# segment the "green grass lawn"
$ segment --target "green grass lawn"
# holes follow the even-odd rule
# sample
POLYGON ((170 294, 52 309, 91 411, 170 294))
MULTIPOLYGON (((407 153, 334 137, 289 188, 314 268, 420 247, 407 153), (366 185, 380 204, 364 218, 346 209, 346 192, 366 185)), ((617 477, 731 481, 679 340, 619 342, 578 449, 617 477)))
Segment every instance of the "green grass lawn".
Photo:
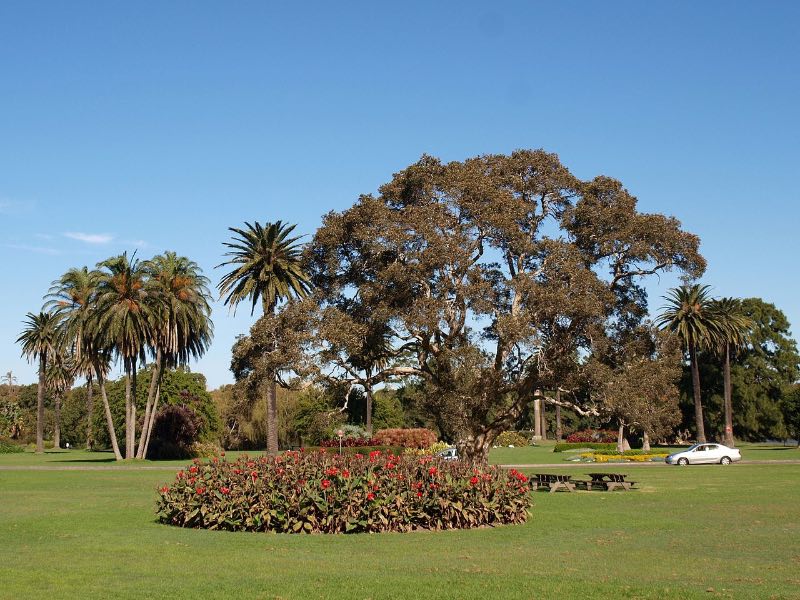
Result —
MULTIPOLYGON (((796 508, 800 482, 800 464, 629 468, 640 489, 632 492, 535 493, 532 516, 526 525, 469 531, 345 536, 296 536, 181 530, 154 522, 155 487, 171 479, 170 472, 129 469, 114 471, 0 471, 0 598, 207 598, 574 598, 800 598, 800 511, 796 508)), ((86 453, 75 452, 22 458, 40 464, 67 458, 78 465, 86 453)), ((10 464, 16 456, 0 456, 0 464, 10 464)))

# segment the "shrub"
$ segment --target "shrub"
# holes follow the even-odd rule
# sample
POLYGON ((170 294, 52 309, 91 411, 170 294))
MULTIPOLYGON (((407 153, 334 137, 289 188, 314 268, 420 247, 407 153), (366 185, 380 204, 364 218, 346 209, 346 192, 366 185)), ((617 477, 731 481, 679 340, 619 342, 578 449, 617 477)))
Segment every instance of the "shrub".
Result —
POLYGON ((617 447, 615 443, 556 443, 553 450, 555 452, 563 452, 571 450, 584 449, 591 449, 607 451, 615 451, 617 447))
MULTIPOLYGON (((398 454, 403 453, 404 448, 400 446, 348 446, 343 443, 342 448, 342 454, 352 455, 357 454, 368 454, 376 450, 379 450, 383 452, 390 452, 393 454, 398 454)), ((339 449, 338 444, 334 447, 313 446, 300 449, 304 452, 314 452, 321 451, 332 452, 335 454, 339 454, 339 449)))
POLYGON ((0 437, 0 454, 20 453, 24 451, 23 448, 12 440, 4 437, 0 437))
POLYGON ((451 445, 444 441, 440 441, 426 448, 419 449, 417 448, 405 448, 403 453, 407 455, 418 456, 432 456, 442 451, 451 447, 451 445))
POLYGON ((634 454, 626 452, 621 454, 617 453, 608 454, 602 453, 583 453, 579 456, 583 458, 590 459, 597 463, 622 460, 632 462, 648 462, 657 459, 662 459, 669 455, 667 452, 663 452, 643 453, 640 451, 634 454))
POLYGON ((612 430, 594 430, 588 429, 570 434, 566 439, 566 443, 581 443, 585 442, 596 443, 615 443, 617 440, 617 432, 612 430))
POLYGON ((160 488, 157 503, 157 518, 163 523, 185 527, 245 531, 265 531, 289 533, 343 533, 454 529, 525 522, 532 502, 526 476, 513 470, 506 471, 494 466, 477 468, 463 462, 449 462, 429 457, 398 456, 376 450, 367 455, 340 455, 329 452, 288 452, 281 456, 253 459, 243 455, 231 463, 217 457, 206 463, 196 460, 186 469, 178 472, 173 483, 160 488))
POLYGON ((169 459, 188 458, 192 456, 192 446, 196 442, 200 430, 201 422, 193 410, 183 405, 168 405, 157 412, 154 424, 147 458, 154 459, 169 459))
POLYGON ((216 456, 224 455, 224 451, 218 444, 211 442, 196 442, 192 444, 190 451, 192 457, 201 458, 212 458, 216 456))
POLYGON ((397 446, 401 446, 407 448, 416 448, 420 449, 430 447, 437 441, 437 437, 436 433, 428 429, 420 428, 414 429, 386 429, 377 431, 374 435, 374 440, 382 445, 397 446))
MULTIPOLYGON (((341 441, 341 447, 373 447, 382 445, 380 442, 373 438, 351 438, 343 437, 341 441)), ((338 437, 337 438, 324 440, 320 443, 320 447, 331 448, 338 448, 340 445, 340 441, 338 437)))
POLYGON ((529 440, 518 433, 513 431, 507 431, 500 434, 496 439, 494 443, 495 446, 506 447, 512 446, 516 447, 529 446, 529 440))

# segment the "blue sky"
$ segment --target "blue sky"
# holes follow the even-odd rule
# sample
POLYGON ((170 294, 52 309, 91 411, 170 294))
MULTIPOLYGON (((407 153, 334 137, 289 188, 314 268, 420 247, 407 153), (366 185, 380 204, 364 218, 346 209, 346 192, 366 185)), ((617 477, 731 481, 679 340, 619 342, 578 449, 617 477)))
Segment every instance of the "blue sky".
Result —
MULTIPOLYGON (((782 308, 796 328, 800 318, 798 271, 800 206, 795 179, 800 158, 800 3, 790 2, 485 2, 321 3, 213 2, 0 2, 0 256, 4 286, 0 308, 0 373, 12 369, 24 384, 35 381, 35 367, 21 359, 15 341, 26 312, 38 310, 51 281, 72 266, 89 265, 127 249, 145 258, 169 248, 196 260, 216 285, 228 225, 281 219, 298 224, 298 232, 312 234, 326 211, 342 210, 427 152, 447 160, 523 148, 542 148, 554 152, 582 179, 604 174, 618 178, 639 198, 642 211, 670 213, 700 237, 709 268, 704 279, 718 296, 760 296, 782 308)), ((234 318, 218 303, 212 313, 217 334, 210 353, 192 368, 206 373, 211 388, 233 380, 228 370, 231 343, 252 321, 244 306, 234 318)), ((649 286, 653 308, 674 280, 666 276, 649 286)))

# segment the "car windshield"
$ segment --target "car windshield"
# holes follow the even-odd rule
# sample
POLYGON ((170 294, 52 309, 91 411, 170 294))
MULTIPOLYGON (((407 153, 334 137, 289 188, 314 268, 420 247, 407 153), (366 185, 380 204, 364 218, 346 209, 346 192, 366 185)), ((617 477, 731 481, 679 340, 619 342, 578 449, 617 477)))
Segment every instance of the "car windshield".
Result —
POLYGON ((700 447, 702 445, 700 444, 695 444, 691 446, 685 451, 693 451, 700 447))

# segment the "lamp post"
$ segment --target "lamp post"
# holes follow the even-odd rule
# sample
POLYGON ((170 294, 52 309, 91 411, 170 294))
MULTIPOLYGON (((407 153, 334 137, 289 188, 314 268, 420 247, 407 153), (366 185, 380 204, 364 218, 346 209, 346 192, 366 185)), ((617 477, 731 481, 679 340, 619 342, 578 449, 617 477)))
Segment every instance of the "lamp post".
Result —
POLYGON ((341 455, 342 453, 342 442, 344 434, 344 430, 340 429, 336 432, 339 439, 339 446, 340 450, 339 454, 341 455))

